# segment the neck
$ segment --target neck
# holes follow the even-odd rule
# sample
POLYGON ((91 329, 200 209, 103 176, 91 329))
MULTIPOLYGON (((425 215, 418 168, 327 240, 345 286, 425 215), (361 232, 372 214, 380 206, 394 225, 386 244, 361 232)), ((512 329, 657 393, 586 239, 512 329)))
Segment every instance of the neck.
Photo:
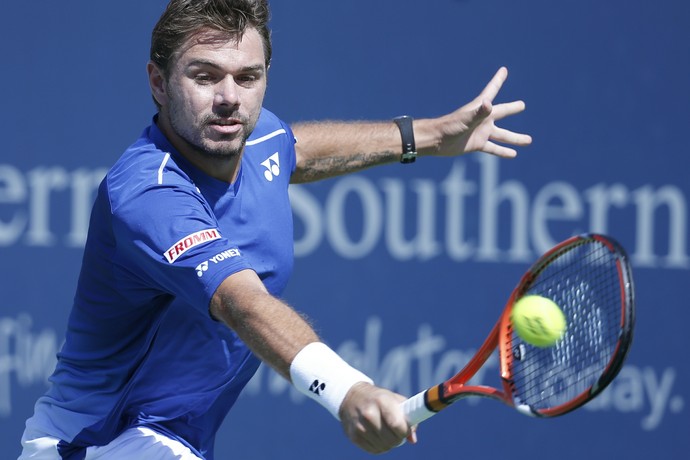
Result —
POLYGON ((215 156, 202 152, 197 149, 190 149, 184 150, 173 144, 178 151, 194 166, 209 176, 221 181, 226 182, 230 184, 234 183, 237 178, 242 154, 231 156, 215 156))

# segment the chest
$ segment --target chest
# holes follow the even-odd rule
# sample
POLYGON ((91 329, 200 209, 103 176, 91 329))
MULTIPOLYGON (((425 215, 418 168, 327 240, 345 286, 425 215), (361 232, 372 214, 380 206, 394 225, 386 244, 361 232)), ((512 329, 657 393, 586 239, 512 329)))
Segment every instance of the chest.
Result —
POLYGON ((284 289, 291 274, 293 265, 293 227, 292 212, 288 194, 289 172, 287 168, 281 169, 280 158, 277 153, 269 153, 262 155, 247 155, 243 160, 237 182, 222 192, 216 188, 199 186, 217 220, 221 234, 238 248, 264 282, 268 290, 274 294, 279 294, 284 289))

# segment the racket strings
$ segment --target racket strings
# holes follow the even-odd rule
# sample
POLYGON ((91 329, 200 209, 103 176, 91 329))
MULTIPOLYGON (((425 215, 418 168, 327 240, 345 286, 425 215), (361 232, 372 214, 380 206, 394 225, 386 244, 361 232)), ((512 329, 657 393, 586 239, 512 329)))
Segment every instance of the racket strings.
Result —
POLYGON ((512 373, 514 396, 519 404, 525 404, 535 409, 548 409, 568 403, 597 384, 600 377, 607 369, 616 351, 621 329, 621 292, 617 255, 604 245, 595 240, 589 240, 584 243, 569 247, 549 260, 538 272, 523 295, 534 294, 549 298, 558 304, 566 315, 567 327, 565 334, 554 346, 547 348, 537 348, 526 343, 513 333, 511 338, 513 355, 512 373))

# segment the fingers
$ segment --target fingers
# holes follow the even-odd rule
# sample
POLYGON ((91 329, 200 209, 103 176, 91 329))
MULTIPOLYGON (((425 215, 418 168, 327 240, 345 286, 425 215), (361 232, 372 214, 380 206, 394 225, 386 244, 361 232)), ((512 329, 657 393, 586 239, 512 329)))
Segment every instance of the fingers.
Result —
POLYGON ((374 453, 380 453, 385 452, 401 444, 401 440, 405 438, 411 434, 406 421, 402 418, 398 418, 387 413, 384 408, 376 408, 362 412, 357 425, 357 430, 354 432, 353 441, 369 452, 374 453))
POLYGON ((494 155, 503 158, 513 158, 517 156, 517 150, 491 142, 487 142, 481 150, 482 152, 494 155))
POLYGON ((510 147, 498 144, 495 142, 523 147, 531 144, 532 140, 531 136, 525 134, 517 133, 502 128, 494 127, 490 139, 478 150, 503 158, 513 158, 517 156, 517 151, 510 147))
POLYGON ((501 67, 492 78, 480 94, 480 99, 487 99, 492 102, 500 90, 508 75, 507 67, 501 67))
POLYGON ((513 102, 498 104, 494 106, 492 113, 495 120, 499 120, 509 116, 514 115, 520 113, 524 111, 526 107, 524 101, 513 101, 513 102))
POLYGON ((491 117, 492 129, 489 138, 481 149, 481 151, 503 158, 514 158, 517 154, 516 150, 510 147, 497 144, 495 142, 520 147, 529 146, 532 142, 532 137, 526 134, 519 133, 495 126, 493 122, 497 121, 524 111, 526 107, 524 101, 513 101, 513 102, 498 104, 494 106, 491 112, 491 117))
POLYGON ((491 137, 491 140, 494 141, 517 146, 522 147, 527 146, 531 144, 532 140, 531 136, 526 134, 518 133, 505 129, 497 127, 494 127, 491 137))
POLYGON ((417 435, 416 430, 417 432, 417 427, 415 426, 411 428, 410 433, 407 437, 407 442, 411 443, 412 444, 416 444, 418 441, 417 435))
POLYGON ((415 443, 416 438, 404 415, 400 405, 402 397, 392 392, 369 385, 354 386, 349 393, 341 408, 341 422, 348 436, 356 445, 370 453, 383 453, 401 444, 402 439, 409 437, 415 443))

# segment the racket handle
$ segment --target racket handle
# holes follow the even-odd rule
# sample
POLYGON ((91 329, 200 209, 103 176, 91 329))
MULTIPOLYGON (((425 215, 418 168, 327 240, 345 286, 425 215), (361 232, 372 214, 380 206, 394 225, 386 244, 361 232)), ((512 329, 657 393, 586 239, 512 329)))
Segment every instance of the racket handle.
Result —
POLYGON ((425 395, 428 390, 425 390, 411 397, 402 403, 402 409, 410 425, 416 425, 436 414, 436 412, 431 411, 426 407, 425 400, 425 395))

